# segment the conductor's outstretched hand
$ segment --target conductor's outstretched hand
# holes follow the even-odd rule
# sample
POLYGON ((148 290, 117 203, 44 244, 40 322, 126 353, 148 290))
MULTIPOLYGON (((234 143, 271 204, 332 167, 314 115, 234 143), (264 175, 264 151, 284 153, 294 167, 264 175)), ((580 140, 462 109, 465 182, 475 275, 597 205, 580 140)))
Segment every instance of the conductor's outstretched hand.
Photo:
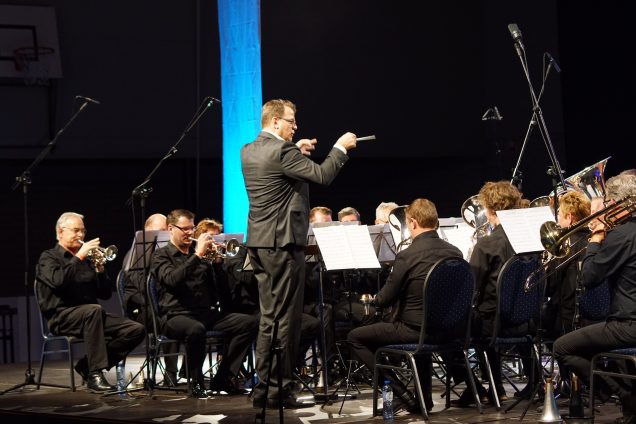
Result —
POLYGON ((348 151, 355 148, 357 145, 357 138, 355 134, 350 132, 347 132, 340 137, 336 143, 344 148, 348 151))

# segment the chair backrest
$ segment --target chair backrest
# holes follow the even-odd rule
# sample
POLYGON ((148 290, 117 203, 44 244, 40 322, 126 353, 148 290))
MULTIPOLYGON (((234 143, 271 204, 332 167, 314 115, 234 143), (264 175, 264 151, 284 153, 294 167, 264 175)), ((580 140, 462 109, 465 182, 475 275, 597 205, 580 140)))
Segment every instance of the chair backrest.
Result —
POLYGON ((40 294, 39 292, 41 283, 36 279, 34 282, 34 296, 36 303, 38 306, 39 315, 40 319, 40 324, 42 335, 45 338, 51 336, 52 334, 48 326, 48 321, 42 312, 39 306, 40 304, 40 294))
POLYGON ((605 280, 599 285, 592 288, 584 288, 581 292, 579 300, 579 312, 582 319, 590 321, 603 321, 609 314, 611 300, 610 295, 609 283, 605 280))
POLYGON ((146 291, 147 295, 147 299, 150 306, 150 317, 152 321, 152 328, 155 335, 160 335, 158 319, 159 315, 159 297, 156 280, 152 274, 149 274, 147 281, 146 291))
POLYGON ((116 290, 118 297, 122 313, 122 316, 126 316, 125 303, 125 291, 127 282, 126 273, 123 269, 119 271, 116 280, 116 290))
POLYGON ((525 291, 525 283, 530 274, 539 268, 539 260, 537 255, 514 255, 503 266, 497 279, 497 308, 493 336, 496 337, 505 332, 528 324, 539 316, 545 281, 541 275, 534 276, 544 283, 537 284, 529 290, 525 291))
POLYGON ((459 336, 468 336, 475 283, 473 274, 469 265, 464 259, 449 257, 436 262, 429 271, 423 286, 423 318, 420 344, 432 338, 438 341, 446 339, 455 339, 459 336))

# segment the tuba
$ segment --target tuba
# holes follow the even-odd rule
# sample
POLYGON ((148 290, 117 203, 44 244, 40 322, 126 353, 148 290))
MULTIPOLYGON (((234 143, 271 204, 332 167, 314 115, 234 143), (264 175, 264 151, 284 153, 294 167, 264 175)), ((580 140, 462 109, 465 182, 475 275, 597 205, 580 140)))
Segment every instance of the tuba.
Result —
MULTIPOLYGON (((568 191, 576 191, 582 193, 591 200, 595 197, 604 197, 605 191, 605 184, 604 173, 606 164, 610 157, 608 157, 588 167, 569 177, 564 180, 566 186, 564 190, 560 186, 557 192, 559 196, 568 191)), ((530 207, 549 206, 554 209, 554 191, 546 196, 541 196, 531 201, 530 207)))

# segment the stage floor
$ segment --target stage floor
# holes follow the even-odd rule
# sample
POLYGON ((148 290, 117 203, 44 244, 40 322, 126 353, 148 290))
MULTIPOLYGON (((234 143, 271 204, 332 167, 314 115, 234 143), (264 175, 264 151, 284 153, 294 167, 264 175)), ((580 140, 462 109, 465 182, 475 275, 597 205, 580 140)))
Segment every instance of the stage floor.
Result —
MULTIPOLYGON (((4 422, 55 423, 98 423, 102 422, 133 423, 151 422, 164 424, 195 423, 252 424, 259 409, 253 408, 247 396, 218 396, 205 400, 192 399, 178 393, 157 390, 151 395, 146 391, 139 391, 124 399, 117 395, 105 396, 89 393, 84 386, 79 386, 76 392, 65 389, 45 387, 26 386, 0 396, 0 412, 4 422)), ((368 386, 359 386, 361 393, 353 400, 346 400, 340 414, 341 400, 329 405, 317 405, 311 408, 285 411, 284 422, 291 424, 313 424, 383 422, 382 417, 372 418, 372 392, 368 386)), ((433 397, 435 404, 429 423, 490 423, 518 421, 526 402, 520 404, 509 413, 497 412, 493 406, 485 405, 484 413, 480 415, 475 408, 465 409, 456 408, 444 409, 444 399, 440 397, 444 387, 435 379, 433 397)), ((0 392, 24 382, 25 363, 0 365, 0 392)), ((53 361, 45 367, 44 383, 68 384, 68 372, 63 361, 53 361)), ((606 404, 598 408, 596 423, 612 423, 620 414, 619 406, 606 404)), ((522 422, 537 422, 542 415, 537 409, 540 404, 532 405, 522 422)), ((423 422, 421 416, 402 413, 396 416, 395 422, 423 422)), ((128 359, 127 369, 137 369, 143 361, 143 357, 134 356, 128 359)), ((277 410, 267 410, 266 423, 275 423, 279 422, 277 410)), ((106 375, 111 383, 115 382, 114 369, 106 375)), ((561 416, 567 415, 567 405, 562 405, 561 416)), ((34 361, 33 366, 35 373, 40 362, 34 361)), ((513 389, 508 386, 508 394, 512 398, 513 389)), ((81 379, 76 373, 76 383, 81 383, 81 379)), ((513 401, 504 402, 504 408, 513 401)))

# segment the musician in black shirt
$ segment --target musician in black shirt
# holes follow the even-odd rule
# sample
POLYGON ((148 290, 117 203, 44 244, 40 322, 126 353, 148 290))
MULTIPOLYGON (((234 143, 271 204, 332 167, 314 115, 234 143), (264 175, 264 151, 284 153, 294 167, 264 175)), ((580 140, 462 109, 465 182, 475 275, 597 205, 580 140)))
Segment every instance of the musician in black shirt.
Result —
POLYGON ((36 269, 36 274, 39 306, 48 323, 50 329, 54 334, 73 336, 83 339, 87 354, 76 363, 75 369, 87 383, 88 389, 94 392, 104 392, 116 389, 104 378, 102 370, 110 368, 124 358, 143 340, 145 333, 142 325, 129 319, 108 313, 98 304, 98 299, 107 299, 111 297, 114 286, 105 269, 103 262, 90 260, 90 255, 98 255, 99 238, 83 242, 86 231, 82 215, 71 212, 64 212, 56 222, 57 245, 41 254, 36 269))
MULTIPOLYGON (((361 361, 372 371, 375 360, 375 351, 382 346, 399 343, 418 343, 420 335, 422 318, 422 295, 424 282, 430 269, 438 260, 450 257, 462 258, 462 253, 458 248, 441 239, 437 233, 438 217, 435 206, 431 201, 424 199, 416 199, 406 209, 407 220, 413 239, 411 246, 396 255, 393 269, 385 284, 375 297, 372 303, 378 307, 393 306, 395 312, 391 322, 381 322, 356 328, 349 332, 347 339, 351 347, 353 356, 361 361)), ((411 412, 417 411, 419 405, 398 378, 391 378, 395 397, 411 412)), ((418 372, 420 372, 427 409, 432 409, 433 404, 431 399, 428 366, 418 357, 418 372)))
MULTIPOLYGON (((579 262, 583 257, 583 251, 587 244, 589 231, 585 228, 571 235, 568 242, 571 246, 567 256, 562 259, 554 261, 552 266, 547 269, 549 276, 547 280, 546 295, 547 300, 542 310, 541 327, 546 330, 546 336, 552 338, 558 337, 575 329, 576 289, 577 291, 579 272, 579 262)), ((591 202, 583 193, 570 191, 559 198, 558 222, 559 226, 564 229, 568 228, 590 215, 591 202)))
MULTIPOLYGON (((518 189, 507 181, 485 182, 480 190, 479 195, 479 201, 484 208, 491 230, 490 234, 477 240, 470 258, 470 264, 475 277, 476 291, 476 296, 473 314, 472 331, 475 336, 492 336, 497 303, 497 295, 496 291, 498 276, 505 262, 515 254, 512 247, 496 213, 500 210, 514 209, 519 207, 522 196, 518 189)), ((486 353, 490 362, 497 393, 500 400, 506 400, 507 396, 502 383, 500 355, 493 349, 487 348, 486 353)), ((465 368, 453 365, 459 358, 454 360, 446 359, 450 355, 442 355, 449 366, 449 370, 454 379, 455 383, 468 382, 465 368)), ((451 401, 452 406, 465 407, 474 402, 474 397, 469 385, 459 399, 451 401)), ((477 387, 480 397, 484 398, 486 391, 477 380, 477 387)))
MULTIPOLYGON (((258 318, 252 315, 224 312, 224 305, 218 303, 218 290, 212 264, 202 259, 212 248, 212 240, 208 234, 202 233, 197 240, 195 249, 192 248, 194 231, 194 214, 186 210, 178 209, 173 211, 167 216, 168 230, 170 234, 170 242, 165 246, 155 251, 151 261, 151 274, 157 281, 162 329, 166 336, 180 340, 186 344, 189 372, 193 382, 191 394, 195 397, 203 398, 210 394, 203 389, 202 367, 206 352, 205 345, 207 329, 228 332, 228 345, 221 363, 211 384, 212 391, 224 391, 230 394, 246 393, 236 387, 234 380, 250 346, 255 339, 258 329, 258 318)), ((177 367, 173 364, 168 371, 175 375, 177 367)))
MULTIPOLYGON (((606 321, 581 328, 557 339, 554 345, 555 357, 582 379, 584 383, 589 384, 591 359, 596 354, 614 349, 636 346, 636 220, 631 212, 625 222, 612 229, 606 229, 601 225, 594 227, 582 265, 581 284, 586 287, 593 287, 607 280, 610 287, 611 298, 610 313, 606 321)), ((616 394, 620 397, 624 416, 622 422, 627 423, 636 423, 636 392, 631 383, 609 377, 602 377, 597 386, 601 400, 607 400, 611 394, 616 394)), ((606 180, 606 198, 609 202, 636 195, 636 175, 619 175, 606 180)))

